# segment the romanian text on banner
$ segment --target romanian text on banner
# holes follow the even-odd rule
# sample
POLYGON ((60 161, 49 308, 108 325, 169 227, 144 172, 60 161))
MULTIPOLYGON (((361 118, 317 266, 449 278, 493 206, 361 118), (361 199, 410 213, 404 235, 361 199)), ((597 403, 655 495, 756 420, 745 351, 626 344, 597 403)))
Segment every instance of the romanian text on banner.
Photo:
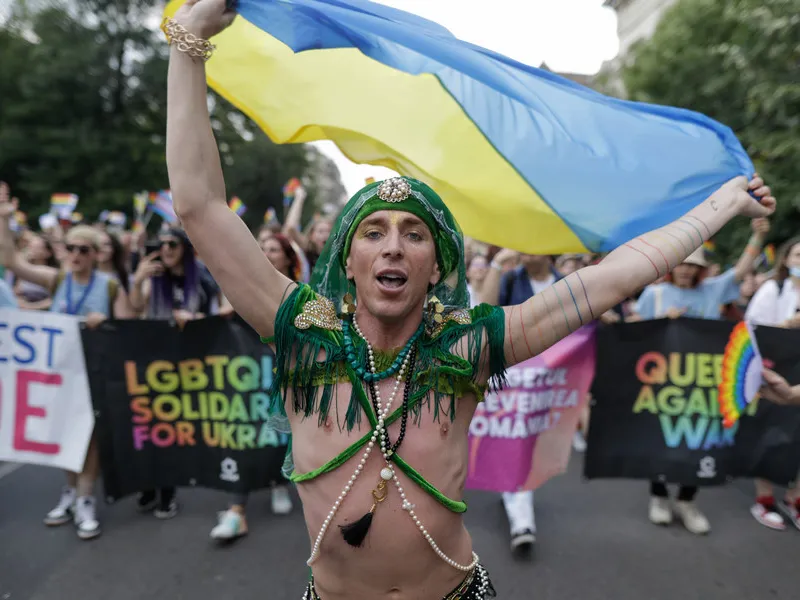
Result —
POLYGON ((508 369, 508 385, 502 390, 488 394, 476 411, 470 426, 468 488, 501 491, 513 491, 536 488, 553 476, 563 473, 567 467, 573 438, 581 412, 585 407, 594 371, 594 326, 585 326, 538 356, 508 369))

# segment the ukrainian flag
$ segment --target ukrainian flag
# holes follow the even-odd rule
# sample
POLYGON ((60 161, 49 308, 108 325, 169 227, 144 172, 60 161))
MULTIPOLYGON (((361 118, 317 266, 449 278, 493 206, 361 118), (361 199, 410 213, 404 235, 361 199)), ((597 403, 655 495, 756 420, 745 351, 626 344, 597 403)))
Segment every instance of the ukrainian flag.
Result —
MULTIPOLYGON (((685 110, 612 99, 565 79, 459 40, 439 25, 416 16, 364 0, 238 0, 235 24, 213 40, 218 50, 206 66, 210 86, 256 121, 276 143, 299 143, 325 139, 333 140, 352 161, 383 166, 427 182, 444 198, 467 235, 482 241, 533 253, 605 252, 641 233, 671 221, 698 204, 728 179, 754 173, 753 165, 731 130, 705 116, 685 110)), ((173 14, 182 1, 170 2, 166 14, 173 14)))

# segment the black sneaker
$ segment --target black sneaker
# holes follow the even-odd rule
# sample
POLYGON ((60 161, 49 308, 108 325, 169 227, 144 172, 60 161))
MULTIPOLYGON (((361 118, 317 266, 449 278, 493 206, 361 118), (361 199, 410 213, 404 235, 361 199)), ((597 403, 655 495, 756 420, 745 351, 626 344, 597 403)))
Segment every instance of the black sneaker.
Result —
POLYGON ((523 531, 513 534, 511 540, 511 552, 525 552, 531 550, 536 540, 533 530, 529 529, 522 530, 523 531))
POLYGON ((176 492, 174 488, 165 488, 160 491, 160 497, 157 505, 154 511, 154 515, 156 518, 164 520, 174 518, 178 513, 178 506, 176 500, 176 492))
POLYGON ((157 507, 157 496, 155 490, 147 490, 149 491, 139 492, 137 499, 137 511, 144 513, 151 512, 157 507))

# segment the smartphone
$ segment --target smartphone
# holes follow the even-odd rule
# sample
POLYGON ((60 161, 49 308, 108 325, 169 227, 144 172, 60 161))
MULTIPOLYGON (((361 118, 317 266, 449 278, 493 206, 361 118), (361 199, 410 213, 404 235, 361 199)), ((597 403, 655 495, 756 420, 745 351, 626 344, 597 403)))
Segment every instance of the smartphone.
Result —
MULTIPOLYGON (((148 241, 145 245, 145 256, 149 256, 154 253, 160 252, 161 245, 159 240, 148 241)), ((158 255, 155 260, 160 261, 162 260, 160 254, 158 255)))

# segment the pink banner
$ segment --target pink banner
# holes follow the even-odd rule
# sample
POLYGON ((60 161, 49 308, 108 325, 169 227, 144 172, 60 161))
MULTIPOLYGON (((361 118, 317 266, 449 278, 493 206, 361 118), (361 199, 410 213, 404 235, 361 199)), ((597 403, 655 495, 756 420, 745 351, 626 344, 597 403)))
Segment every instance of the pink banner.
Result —
POLYGON ((589 389, 594 376, 595 356, 594 325, 589 325, 575 332, 540 355, 510 368, 508 372, 508 385, 501 391, 489 394, 476 411, 470 426, 468 488, 498 491, 514 491, 537 488, 550 478, 565 471, 569 460, 572 441, 580 416, 586 405, 589 389))

